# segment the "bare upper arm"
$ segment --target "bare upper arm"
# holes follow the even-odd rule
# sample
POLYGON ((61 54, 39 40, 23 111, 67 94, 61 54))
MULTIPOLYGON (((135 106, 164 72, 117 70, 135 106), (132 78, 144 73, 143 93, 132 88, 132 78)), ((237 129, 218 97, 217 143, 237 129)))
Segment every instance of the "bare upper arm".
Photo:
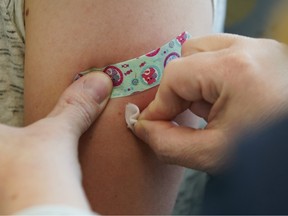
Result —
POLYGON ((26 39, 25 80, 26 109, 31 105, 36 106, 32 101, 36 99, 39 106, 44 103, 47 104, 35 113, 25 113, 26 122, 32 121, 46 114, 50 109, 59 95, 72 80, 74 74, 93 66, 99 67, 129 59, 140 55, 160 46, 185 30, 194 35, 201 35, 210 31, 212 20, 212 12, 207 11, 207 6, 212 3, 208 0, 144 0, 108 0, 48 0, 26 0, 26 7, 30 14, 26 19, 26 39), (51 101, 48 106, 47 100, 51 101))
MULTIPOLYGON (((46 115, 52 108, 63 91, 72 81, 75 74, 91 67, 101 67, 136 57, 157 48, 184 31, 189 31, 193 36, 207 34, 212 30, 212 5, 210 0, 95 0, 26 0, 26 10, 30 10, 26 20, 25 93, 25 119, 26 125, 46 115)), ((82 165, 85 188, 93 208, 101 213, 111 214, 116 213, 129 214, 167 214, 173 204, 176 195, 180 177, 179 169, 172 166, 167 166, 157 161, 154 155, 129 132, 125 126, 123 114, 125 103, 130 102, 136 103, 143 108, 151 101, 155 93, 155 88, 146 92, 133 96, 111 100, 102 116, 86 134, 81 140, 80 151, 80 160, 82 165)))

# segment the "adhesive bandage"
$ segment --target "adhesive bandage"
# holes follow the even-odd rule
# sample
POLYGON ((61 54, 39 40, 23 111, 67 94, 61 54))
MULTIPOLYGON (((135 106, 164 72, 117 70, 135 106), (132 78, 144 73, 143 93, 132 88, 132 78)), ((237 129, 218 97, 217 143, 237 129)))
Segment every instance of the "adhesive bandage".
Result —
POLYGON ((115 98, 128 96, 134 94, 138 92, 142 92, 149 89, 159 85, 161 79, 163 74, 164 69, 169 62, 181 56, 182 45, 185 41, 191 37, 188 32, 184 32, 163 46, 137 58, 136 58, 119 63, 110 65, 103 68, 92 68, 86 71, 82 72, 77 75, 75 79, 77 79, 91 72, 102 71, 109 75, 113 82, 113 89, 112 93, 111 98, 115 98))

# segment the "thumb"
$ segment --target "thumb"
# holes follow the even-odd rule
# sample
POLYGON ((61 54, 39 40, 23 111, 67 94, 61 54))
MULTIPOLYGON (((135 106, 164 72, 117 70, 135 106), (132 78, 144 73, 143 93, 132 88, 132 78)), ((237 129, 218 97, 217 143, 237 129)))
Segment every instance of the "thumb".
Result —
POLYGON ((223 142, 225 136, 222 130, 214 129, 197 130, 192 128, 179 126, 172 122, 166 121, 157 121, 139 120, 135 125, 135 135, 137 136, 149 145, 160 160, 166 163, 178 165, 182 166, 207 172, 216 172, 221 167, 225 148, 228 144, 223 142))
POLYGON ((91 73, 79 79, 66 89, 60 98, 58 102, 53 110, 47 117, 58 118, 53 120, 55 122, 59 125, 63 126, 68 129, 68 131, 75 135, 79 138, 90 126, 101 113, 104 109, 106 105, 109 100, 112 89, 112 82, 110 78, 106 74, 99 72, 94 72, 96 73, 91 73))

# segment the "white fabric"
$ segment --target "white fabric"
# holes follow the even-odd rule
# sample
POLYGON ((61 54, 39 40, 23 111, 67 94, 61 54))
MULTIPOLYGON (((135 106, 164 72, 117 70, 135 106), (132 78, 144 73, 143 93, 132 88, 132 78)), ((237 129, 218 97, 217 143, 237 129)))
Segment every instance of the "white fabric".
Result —
POLYGON ((227 4, 226 0, 213 0, 214 18, 213 32, 216 33, 220 33, 224 31, 224 27, 226 15, 226 4, 227 4))
POLYGON ((37 206, 30 208, 25 209, 13 215, 24 216, 33 216, 38 215, 45 216, 43 215, 55 216, 69 215, 87 216, 91 216, 91 215, 95 216, 98 214, 93 213, 93 212, 80 209, 66 206, 52 205, 47 205, 43 206, 37 206))

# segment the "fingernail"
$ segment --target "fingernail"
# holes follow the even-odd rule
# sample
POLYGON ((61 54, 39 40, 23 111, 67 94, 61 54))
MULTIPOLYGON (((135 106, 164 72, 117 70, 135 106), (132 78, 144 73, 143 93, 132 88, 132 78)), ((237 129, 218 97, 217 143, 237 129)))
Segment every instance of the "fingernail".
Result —
POLYGON ((92 75, 92 74, 87 76, 87 78, 84 82, 84 88, 95 100, 98 104, 101 104, 106 98, 110 96, 112 88, 112 82, 110 78, 106 75, 103 73, 97 73, 92 75))

